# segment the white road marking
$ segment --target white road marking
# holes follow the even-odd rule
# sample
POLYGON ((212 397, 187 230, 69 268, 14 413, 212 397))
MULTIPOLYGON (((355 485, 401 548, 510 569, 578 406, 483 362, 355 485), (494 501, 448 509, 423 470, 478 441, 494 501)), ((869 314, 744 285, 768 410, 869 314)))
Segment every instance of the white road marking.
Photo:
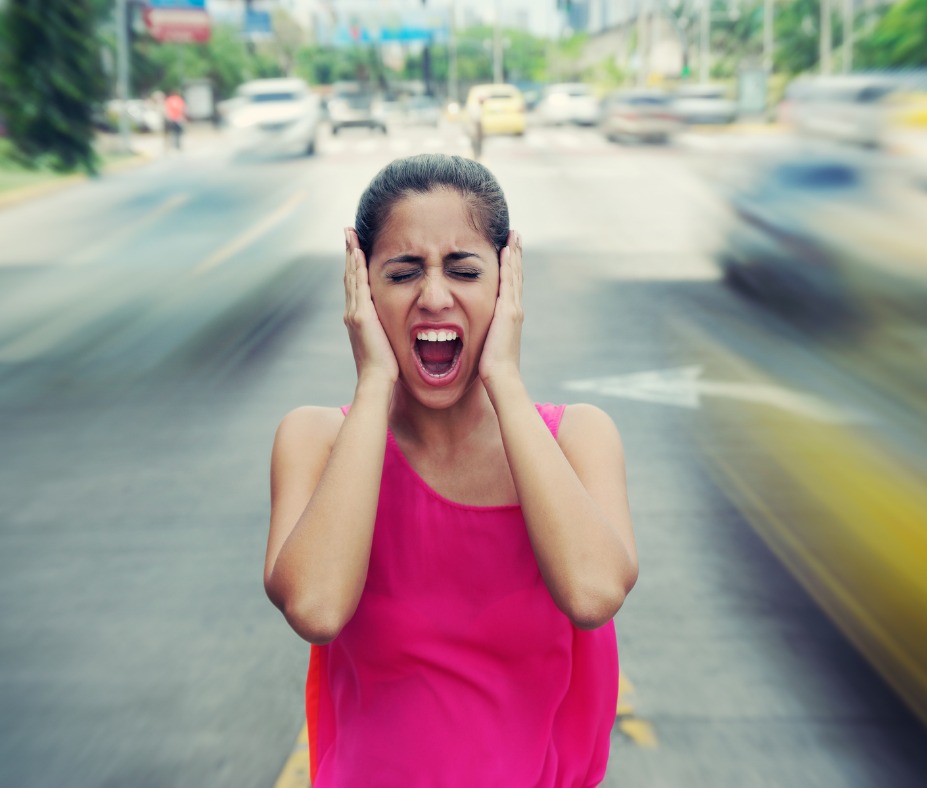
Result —
POLYGON ((674 369, 649 371, 625 375, 569 381, 563 383, 564 388, 574 391, 586 391, 603 395, 693 409, 701 407, 702 397, 709 396, 733 399, 774 407, 814 421, 829 423, 860 423, 870 420, 861 414, 830 404, 811 395, 765 384, 701 380, 702 366, 688 366, 674 369))

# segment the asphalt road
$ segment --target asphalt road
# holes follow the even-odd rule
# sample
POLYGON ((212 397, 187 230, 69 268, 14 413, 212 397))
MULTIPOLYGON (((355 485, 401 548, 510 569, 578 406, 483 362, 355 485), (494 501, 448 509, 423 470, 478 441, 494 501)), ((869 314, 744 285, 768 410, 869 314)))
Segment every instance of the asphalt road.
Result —
MULTIPOLYGON (((0 211, 0 786, 271 786, 277 780, 302 725, 302 691, 308 650, 264 597, 261 576, 268 509, 268 460, 275 427, 287 410, 304 403, 343 405, 353 391, 353 364, 341 319, 342 234, 365 182, 389 159, 421 150, 468 151, 456 128, 373 135, 361 130, 323 139, 316 158, 287 160, 236 156, 222 146, 195 146, 150 165, 0 211)), ((927 772, 927 733, 755 534, 705 459, 705 436, 722 455, 761 449, 743 416, 744 390, 690 386, 711 377, 721 352, 793 370, 791 398, 755 401, 751 408, 796 408, 813 421, 811 399, 837 409, 859 405, 841 372, 782 321, 725 288, 707 256, 712 197, 700 178, 706 159, 688 149, 608 145, 591 130, 537 129, 522 140, 488 140, 485 159, 501 180, 526 246, 524 376, 537 401, 592 401, 612 414, 624 437, 641 567, 640 581, 616 620, 625 685, 606 786, 916 786, 927 772)))

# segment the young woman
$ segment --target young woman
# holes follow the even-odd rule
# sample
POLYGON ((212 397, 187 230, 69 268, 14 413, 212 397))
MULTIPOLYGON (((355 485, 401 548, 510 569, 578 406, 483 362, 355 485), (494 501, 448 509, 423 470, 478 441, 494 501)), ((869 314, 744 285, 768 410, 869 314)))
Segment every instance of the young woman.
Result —
POLYGON ((313 786, 489 786, 596 786, 604 776, 616 706, 618 667, 613 617, 636 581, 637 563, 619 434, 605 413, 589 405, 537 405, 529 398, 519 372, 523 243, 508 227, 508 210, 500 187, 487 168, 467 158, 425 155, 395 161, 376 175, 359 202, 355 229, 346 229, 345 319, 358 372, 352 405, 341 408, 302 407, 285 416, 277 432, 272 459, 272 513, 264 576, 267 593, 297 633, 313 644, 306 692, 313 786))

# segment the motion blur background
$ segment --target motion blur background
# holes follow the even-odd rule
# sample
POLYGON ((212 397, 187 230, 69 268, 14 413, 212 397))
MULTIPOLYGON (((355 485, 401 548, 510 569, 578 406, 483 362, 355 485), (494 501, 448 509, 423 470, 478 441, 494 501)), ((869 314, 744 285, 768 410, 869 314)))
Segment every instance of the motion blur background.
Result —
POLYGON ((275 426, 289 409, 305 403, 341 405, 352 398, 354 366, 341 321, 343 238, 362 188, 386 161, 421 151, 479 156, 499 177, 526 245, 524 376, 537 401, 590 401, 609 411, 623 433, 641 563, 641 581, 616 619, 623 670, 607 786, 922 786, 927 772, 927 7, 927 0, 384 0, 0 0, 0 786, 287 786, 307 783, 301 695, 308 651, 263 596, 261 573, 268 514, 268 462, 275 426), (166 99, 174 93, 185 99, 179 134, 166 124, 166 99))

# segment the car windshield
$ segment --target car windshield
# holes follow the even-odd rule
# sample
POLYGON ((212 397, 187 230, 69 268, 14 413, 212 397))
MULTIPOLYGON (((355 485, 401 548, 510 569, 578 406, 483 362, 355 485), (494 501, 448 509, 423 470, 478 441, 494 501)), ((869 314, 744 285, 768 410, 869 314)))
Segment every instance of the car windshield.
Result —
POLYGON ((668 102, 667 98, 660 96, 635 96, 628 99, 628 104, 639 106, 665 106, 668 102))
POLYGON ((795 188, 828 189, 847 188, 856 185, 859 180, 859 173, 852 167, 845 164, 823 162, 814 164, 787 164, 780 167, 776 174, 776 178, 782 185, 795 188))
POLYGON ((251 95, 249 100, 253 103, 290 102, 298 100, 297 94, 290 92, 268 92, 266 93, 256 93, 251 95))

